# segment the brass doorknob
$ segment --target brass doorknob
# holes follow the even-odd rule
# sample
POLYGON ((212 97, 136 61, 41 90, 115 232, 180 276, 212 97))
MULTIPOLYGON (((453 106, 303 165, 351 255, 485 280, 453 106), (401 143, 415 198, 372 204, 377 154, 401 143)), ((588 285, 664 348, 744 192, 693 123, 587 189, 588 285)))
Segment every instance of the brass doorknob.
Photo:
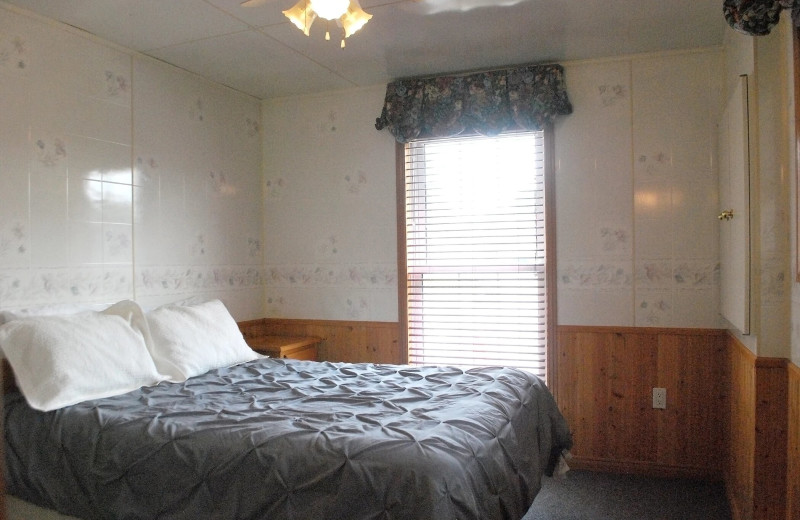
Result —
POLYGON ((731 210, 725 210, 720 213, 717 218, 720 220, 730 220, 734 217, 734 213, 733 209, 729 209, 731 210))

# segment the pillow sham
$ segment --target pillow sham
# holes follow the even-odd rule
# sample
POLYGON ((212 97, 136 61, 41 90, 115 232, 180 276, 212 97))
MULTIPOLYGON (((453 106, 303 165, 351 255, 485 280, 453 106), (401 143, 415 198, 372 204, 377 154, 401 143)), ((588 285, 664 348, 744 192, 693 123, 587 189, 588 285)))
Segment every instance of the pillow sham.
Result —
POLYGON ((127 301, 116 304, 101 312, 86 312, 63 316, 47 316, 20 318, 0 326, 0 346, 14 371, 18 387, 32 408, 49 411, 88 400, 122 394, 163 380, 148 352, 144 335, 139 326, 145 319, 134 302, 127 301))
POLYGON ((205 373, 212 369, 234 365, 261 357, 247 345, 235 321, 221 301, 215 299, 195 305, 165 305, 150 311, 146 315, 151 337, 148 347, 157 368, 169 381, 181 382, 191 377, 205 373))

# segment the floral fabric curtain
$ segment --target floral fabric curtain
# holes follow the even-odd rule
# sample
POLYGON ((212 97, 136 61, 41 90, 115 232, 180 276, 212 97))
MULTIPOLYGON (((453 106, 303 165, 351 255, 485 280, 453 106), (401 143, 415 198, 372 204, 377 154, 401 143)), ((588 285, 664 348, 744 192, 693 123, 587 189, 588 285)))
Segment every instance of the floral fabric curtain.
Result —
POLYGON ((795 26, 800 26, 800 0, 724 0, 723 7, 724 16, 729 25, 738 31, 751 35, 767 35, 778 22, 782 10, 791 10, 792 19, 795 26))
POLYGON ((478 73, 464 76, 444 76, 426 79, 411 79, 399 80, 388 84, 382 112, 375 125, 378 130, 388 128, 398 142, 404 143, 419 138, 452 136, 471 131, 486 135, 496 135, 509 129, 539 130, 560 115, 570 114, 572 110, 565 88, 562 65, 541 65, 478 73))

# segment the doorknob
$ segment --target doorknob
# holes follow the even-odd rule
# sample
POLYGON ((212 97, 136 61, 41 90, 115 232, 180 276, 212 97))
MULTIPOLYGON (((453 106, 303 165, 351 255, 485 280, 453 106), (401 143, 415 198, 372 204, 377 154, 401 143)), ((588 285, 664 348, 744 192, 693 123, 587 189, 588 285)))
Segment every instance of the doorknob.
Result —
POLYGON ((734 217, 734 213, 733 209, 729 209, 731 210, 725 210, 720 213, 717 218, 720 220, 726 220, 726 221, 730 220, 734 217))

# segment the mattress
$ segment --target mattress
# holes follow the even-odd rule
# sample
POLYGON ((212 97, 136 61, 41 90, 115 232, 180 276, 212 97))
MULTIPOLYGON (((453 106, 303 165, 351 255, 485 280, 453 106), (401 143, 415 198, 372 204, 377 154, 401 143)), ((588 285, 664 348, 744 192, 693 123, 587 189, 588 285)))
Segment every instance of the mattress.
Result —
POLYGON ((540 488, 542 475, 551 472, 558 455, 572 444, 568 428, 544 382, 527 372, 506 368, 461 369, 445 367, 326 363, 266 358, 206 373, 181 383, 163 383, 118 396, 90 401, 46 413, 31 409, 20 394, 8 394, 4 400, 8 492, 25 501, 78 518, 139 519, 398 519, 521 519, 540 488))

